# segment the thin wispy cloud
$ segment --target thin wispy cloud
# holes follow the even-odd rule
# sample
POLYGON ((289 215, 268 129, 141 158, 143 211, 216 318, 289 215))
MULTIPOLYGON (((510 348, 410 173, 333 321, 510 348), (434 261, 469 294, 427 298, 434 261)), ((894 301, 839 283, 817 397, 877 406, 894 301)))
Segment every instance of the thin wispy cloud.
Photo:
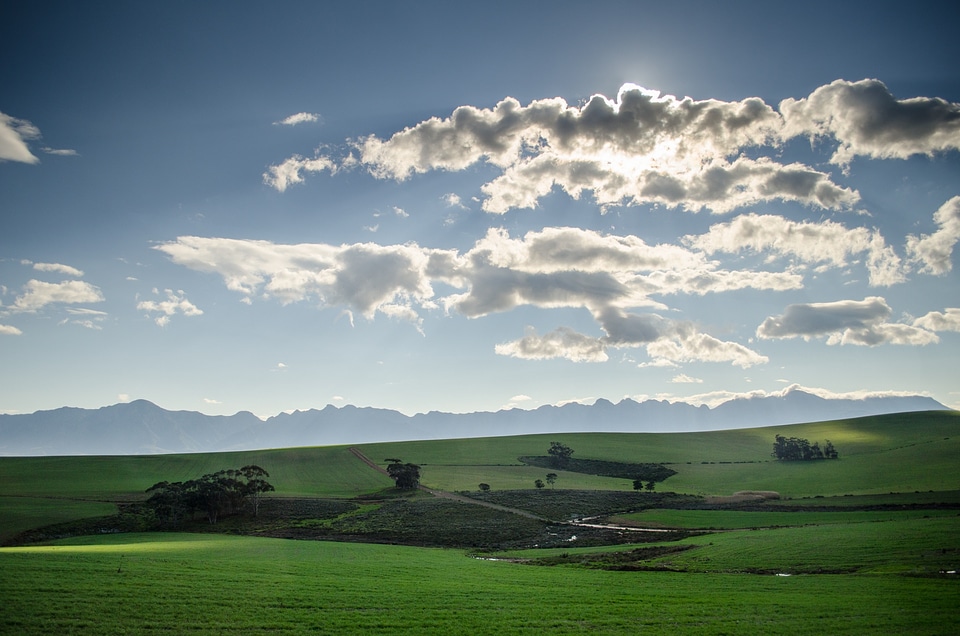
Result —
POLYGON ((32 268, 38 271, 59 273, 77 278, 83 277, 84 272, 71 266, 54 263, 34 263, 32 268))
POLYGON ((300 112, 286 117, 280 121, 274 122, 275 125, 292 126, 311 123, 318 123, 322 122, 322 118, 318 113, 300 112))

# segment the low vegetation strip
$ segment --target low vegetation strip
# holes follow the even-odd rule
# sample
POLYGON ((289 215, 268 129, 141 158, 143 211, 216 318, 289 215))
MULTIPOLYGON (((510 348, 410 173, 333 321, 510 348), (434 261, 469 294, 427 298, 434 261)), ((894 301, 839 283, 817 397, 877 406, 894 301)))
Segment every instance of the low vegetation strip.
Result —
POLYGON ((557 521, 566 521, 612 514, 619 512, 628 512, 652 508, 677 507, 696 507, 702 503, 702 498, 691 495, 680 495, 673 493, 660 493, 624 491, 597 491, 545 489, 535 490, 486 491, 463 493, 474 499, 529 511, 540 516, 557 521))
POLYGON ((652 463, 632 463, 568 457, 559 466, 556 457, 546 456, 523 456, 518 459, 525 464, 548 469, 554 469, 561 468, 566 471, 605 477, 610 477, 648 482, 661 482, 676 474, 676 471, 662 464, 652 463))

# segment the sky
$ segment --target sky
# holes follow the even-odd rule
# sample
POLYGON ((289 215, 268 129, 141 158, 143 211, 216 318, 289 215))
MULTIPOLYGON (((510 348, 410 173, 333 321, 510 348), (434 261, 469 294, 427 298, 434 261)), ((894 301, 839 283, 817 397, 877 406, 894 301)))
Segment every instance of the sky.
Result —
POLYGON ((798 386, 825 396, 922 394, 960 409, 960 274, 960 76, 954 35, 960 12, 941 3, 599 2, 56 2, 6 1, 0 28, 0 362, 0 413, 16 413, 147 399, 167 409, 230 415, 243 409, 262 416, 332 404, 457 413, 629 398, 713 403, 743 395, 772 395, 798 386))

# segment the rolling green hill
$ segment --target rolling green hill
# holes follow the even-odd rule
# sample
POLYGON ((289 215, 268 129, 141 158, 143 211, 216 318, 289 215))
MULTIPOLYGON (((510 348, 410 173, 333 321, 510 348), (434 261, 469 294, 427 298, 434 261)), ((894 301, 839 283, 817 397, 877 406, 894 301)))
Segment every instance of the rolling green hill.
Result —
MULTIPOLYGON (((448 490, 473 490, 481 480, 496 488, 527 488, 545 471, 521 464, 517 457, 544 454, 554 438, 572 447, 577 458, 632 462, 668 463, 678 473, 663 484, 663 489, 687 493, 720 494, 749 489, 775 490, 786 496, 799 496, 960 489, 960 413, 940 411, 889 415, 801 425, 695 433, 620 434, 586 433, 372 444, 362 446, 363 452, 376 461, 395 456, 422 466, 424 484, 448 490), (841 454, 838 461, 776 462, 770 455, 775 434, 833 442, 841 454)), ((255 463, 268 470, 280 496, 350 497, 390 486, 390 480, 365 466, 344 446, 204 454, 90 457, 42 457, 0 458, 0 496, 50 496, 90 499, 139 498, 154 482, 190 479, 218 469, 255 463)), ((620 489, 632 487, 627 480, 595 477, 559 471, 558 488, 620 489)))
MULTIPOLYGON (((547 471, 520 463, 519 456, 544 454, 554 439, 573 447, 576 458, 631 462, 665 462, 678 473, 658 486, 659 490, 702 495, 724 495, 743 490, 773 490, 785 497, 802 497, 960 489, 960 413, 941 411, 880 416, 800 425, 695 433, 626 434, 562 434, 374 444, 362 446, 363 452, 377 463, 394 456, 422 466, 422 484, 447 491, 473 491, 483 481, 496 490, 528 489, 547 471), (834 442, 841 459, 810 462, 778 462, 770 456, 775 434, 834 442)), ((254 463, 269 471, 278 496, 351 498, 392 486, 389 478, 369 468, 344 446, 206 454, 128 456, 0 458, 0 538, 42 521, 51 523, 103 513, 103 502, 141 500, 146 489, 156 482, 188 480, 213 471, 254 463), (26 507, 25 498, 35 503, 26 507)), ((557 489, 631 490, 632 481, 557 470, 557 489)))

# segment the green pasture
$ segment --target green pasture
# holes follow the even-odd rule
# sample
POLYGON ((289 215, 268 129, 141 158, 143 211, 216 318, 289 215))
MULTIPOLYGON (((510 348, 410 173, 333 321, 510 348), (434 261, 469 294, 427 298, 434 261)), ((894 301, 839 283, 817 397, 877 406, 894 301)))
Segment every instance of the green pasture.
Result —
POLYGON ((0 495, 52 496, 108 499, 143 498, 145 489, 160 481, 184 481, 227 468, 237 468, 249 464, 260 465, 270 473, 269 481, 274 485, 278 496, 350 497, 388 487, 393 484, 389 478, 372 470, 360 461, 345 447, 318 447, 224 453, 132 456, 28 457, 0 458, 0 495))
MULTIPOLYGON (((208 535, 150 534, 78 538, 49 545, 0 549, 0 598, 4 599, 0 633, 35 634, 245 633, 538 634, 721 634, 744 633, 783 634, 945 634, 956 629, 957 581, 921 577, 805 575, 785 578, 768 575, 625 572, 533 566, 468 558, 462 551, 208 535)), ((714 536, 715 556, 722 547, 714 536)))
MULTIPOLYGON (((756 570, 796 573, 829 571, 842 572, 934 574, 944 570, 957 570, 960 562, 960 518, 955 514, 936 518, 902 519, 887 521, 730 531, 701 536, 681 541, 698 547, 690 550, 653 560, 650 565, 662 564, 688 571, 703 572, 736 572, 756 570)), ((960 600, 960 582, 954 580, 954 591, 960 600)))
MULTIPOLYGON (((818 573, 845 574, 850 576, 909 575, 937 576, 941 571, 960 570, 960 517, 955 509, 925 518, 912 512, 888 513, 888 519, 851 520, 816 523, 817 513, 795 513, 801 516, 813 515, 809 525, 790 527, 745 528, 698 535, 675 542, 596 547, 533 549, 499 551, 491 556, 507 559, 540 559, 564 555, 574 564, 591 555, 627 551, 637 548, 690 546, 690 549, 637 562, 642 568, 704 574, 759 573, 811 574, 818 573)), ((725 511, 694 511, 702 514, 705 521, 715 514, 723 518, 725 511)), ((960 582, 955 576, 947 575, 956 587, 960 582)), ((834 513, 842 517, 852 513, 834 513)))
POLYGON ((0 496, 0 542, 22 531, 42 526, 85 518, 110 515, 116 513, 116 506, 112 503, 97 501, 88 501, 52 498, 20 497, 0 496))
MULTIPOLYGON (((448 490, 475 490, 480 481, 502 489, 524 488, 548 471, 522 466, 517 458, 524 455, 545 455, 551 440, 561 441, 574 449, 577 458, 632 462, 667 462, 678 474, 658 485, 658 489, 701 495, 731 494, 740 490, 775 490, 785 497, 953 490, 960 489, 960 414, 951 411, 901 414, 787 426, 696 433, 628 434, 566 434, 377 444, 362 447, 370 458, 397 457, 423 465, 423 483, 448 490), (779 462, 771 458, 772 441, 777 434, 822 442, 829 438, 840 452, 840 459, 809 462, 779 462)), ((557 470, 557 487, 585 489, 631 489, 630 480, 597 477, 557 470)))
POLYGON ((750 528, 879 522, 930 517, 957 517, 958 511, 954 509, 934 510, 925 509, 909 510, 876 510, 826 511, 815 510, 782 512, 776 511, 702 510, 650 509, 634 513, 618 515, 609 519, 610 523, 626 523, 640 527, 703 529, 746 529, 750 528))

